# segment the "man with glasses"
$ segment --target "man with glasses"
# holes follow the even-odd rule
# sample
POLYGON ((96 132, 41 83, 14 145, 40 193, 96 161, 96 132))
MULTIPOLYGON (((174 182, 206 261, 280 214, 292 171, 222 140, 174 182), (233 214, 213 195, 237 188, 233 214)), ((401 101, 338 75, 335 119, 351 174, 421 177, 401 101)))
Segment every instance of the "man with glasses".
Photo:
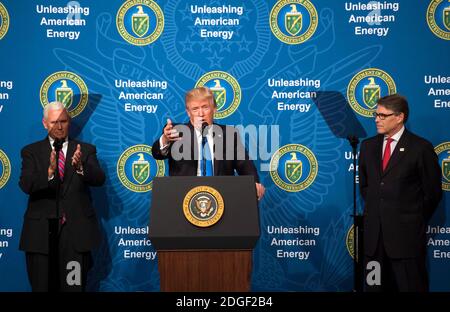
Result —
POLYGON ((100 240, 100 234, 95 213, 90 200, 89 186, 101 186, 105 180, 104 171, 100 168, 96 155, 96 148, 92 145, 69 138, 70 117, 63 103, 53 102, 47 105, 44 110, 43 125, 49 134, 42 140, 26 146, 21 150, 22 162, 22 167, 19 185, 24 192, 29 195, 28 206, 25 213, 19 249, 25 251, 28 276, 31 285, 32 291, 81 291, 85 290, 87 273, 92 264, 90 251, 98 245, 100 240), (49 236, 49 218, 55 218, 57 213, 56 203, 59 197, 58 244, 57 249, 58 263, 55 274, 59 281, 49 284, 49 236))
POLYGON ((397 94, 380 97, 374 117, 378 135, 362 141, 359 159, 359 175, 360 191, 365 202, 364 213, 364 244, 366 276, 373 277, 366 279, 366 291, 403 291, 418 292, 428 291, 428 277, 426 267, 426 237, 425 232, 427 223, 437 207, 442 196, 441 183, 441 171, 437 156, 431 143, 407 130, 404 125, 408 118, 409 110, 406 98, 397 94), (377 278, 372 274, 373 264, 379 264, 381 271, 381 285, 377 282, 377 278))

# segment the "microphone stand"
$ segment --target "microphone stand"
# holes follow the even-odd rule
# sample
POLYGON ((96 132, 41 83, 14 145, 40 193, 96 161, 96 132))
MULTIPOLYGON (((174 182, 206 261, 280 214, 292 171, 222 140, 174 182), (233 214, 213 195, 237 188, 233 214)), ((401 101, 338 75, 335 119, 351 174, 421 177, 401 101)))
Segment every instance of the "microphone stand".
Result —
POLYGON ((354 253, 353 257, 354 269, 354 283, 353 292, 363 292, 363 274, 364 270, 363 263, 363 216, 358 214, 357 210, 356 191, 356 168, 357 164, 356 163, 357 147, 359 143, 359 140, 356 136, 350 135, 347 138, 352 148, 353 160, 353 216, 353 235, 354 253))
POLYGON ((60 196, 61 180, 59 174, 59 168, 58 164, 59 160, 59 153, 62 152, 62 147, 63 141, 59 139, 55 139, 53 146, 54 146, 56 154, 56 169, 54 173, 54 177, 56 185, 55 196, 55 216, 50 216, 48 221, 49 223, 48 237, 49 241, 48 270, 48 288, 49 292, 58 292, 60 288, 59 281, 59 257, 58 252, 59 238, 60 206, 60 196))

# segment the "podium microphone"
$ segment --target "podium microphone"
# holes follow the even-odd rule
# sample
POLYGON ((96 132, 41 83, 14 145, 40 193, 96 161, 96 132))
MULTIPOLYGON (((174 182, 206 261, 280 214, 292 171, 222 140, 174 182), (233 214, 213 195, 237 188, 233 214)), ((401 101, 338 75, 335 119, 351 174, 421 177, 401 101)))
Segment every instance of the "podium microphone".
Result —
POLYGON ((59 239, 59 233, 60 229, 59 225, 60 221, 60 195, 61 181, 59 177, 59 167, 58 163, 59 159, 59 153, 61 152, 64 140, 59 138, 55 138, 53 145, 56 153, 56 163, 57 161, 56 169, 54 173, 56 178, 56 187, 55 216, 48 219, 48 274, 48 288, 49 292, 56 292, 60 291, 58 267, 59 259, 58 251, 59 239))
POLYGON ((63 139, 57 138, 54 140, 53 147, 55 148, 55 152, 59 152, 62 148, 64 141, 63 139))
POLYGON ((209 125, 207 122, 203 122, 201 128, 202 137, 206 137, 205 130, 209 125))
POLYGON ((356 148, 359 143, 359 140, 357 136, 352 135, 348 135, 347 138, 347 139, 352 147, 356 148))

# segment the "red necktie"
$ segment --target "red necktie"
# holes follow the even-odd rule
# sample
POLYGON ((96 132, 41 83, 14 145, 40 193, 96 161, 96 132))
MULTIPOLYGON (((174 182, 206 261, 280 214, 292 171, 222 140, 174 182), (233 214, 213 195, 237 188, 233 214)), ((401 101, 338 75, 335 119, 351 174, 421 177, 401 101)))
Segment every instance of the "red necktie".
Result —
POLYGON ((63 180, 64 176, 65 161, 65 157, 63 152, 62 149, 59 153, 58 164, 59 174, 61 181, 63 180))
POLYGON ((387 141, 383 157, 383 160, 382 165, 383 171, 386 169, 387 165, 389 162, 391 155, 391 144, 393 141, 393 139, 392 138, 388 138, 387 141))
MULTIPOLYGON (((58 162, 58 169, 61 182, 62 180, 63 182, 64 175, 65 161, 65 157, 63 152, 62 149, 59 153, 58 162)), ((62 211, 61 215, 61 219, 60 221, 61 225, 65 223, 66 221, 66 219, 64 211, 62 211)))

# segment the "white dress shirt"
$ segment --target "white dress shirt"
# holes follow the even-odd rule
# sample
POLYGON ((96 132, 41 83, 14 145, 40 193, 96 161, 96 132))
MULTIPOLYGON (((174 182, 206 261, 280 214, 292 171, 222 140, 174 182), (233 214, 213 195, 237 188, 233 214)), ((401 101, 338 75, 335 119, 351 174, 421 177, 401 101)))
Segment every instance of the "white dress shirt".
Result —
MULTIPOLYGON (((201 176, 201 171, 200 160, 201 160, 200 155, 203 155, 202 150, 202 135, 200 130, 196 129, 195 128, 195 133, 197 137, 198 147, 198 154, 200 159, 198 160, 197 172, 197 176, 201 176)), ((213 144, 212 127, 209 127, 206 135, 208 146, 209 144, 209 149, 211 153, 211 160, 214 160, 213 144)), ((214 172, 214 161, 212 161, 212 172, 214 172)))
MULTIPOLYGON (((393 140, 391 143, 391 156, 396 146, 401 137, 404 132, 405 128, 403 125, 402 128, 395 134, 391 137, 393 140)), ((382 155, 384 155, 384 152, 387 144, 387 140, 389 137, 385 135, 384 138, 383 142, 383 146, 382 155)))
MULTIPOLYGON (((212 127, 209 127, 206 136, 211 154, 211 159, 213 160, 214 159, 213 142, 213 135, 212 127)), ((202 155, 202 150, 201 152, 202 144, 202 136, 201 131, 195 128, 194 127, 194 132, 197 138, 198 145, 197 146, 198 150, 197 151, 197 155, 202 155)), ((160 143, 160 148, 161 152, 163 155, 167 155, 168 151, 169 144, 164 145, 162 140, 163 136, 162 134, 159 141, 160 143)), ((201 169, 200 162, 201 158, 199 157, 197 168, 197 176, 201 176, 201 169)), ((214 160, 212 163, 212 169, 214 173, 214 160)))
MULTIPOLYGON (((63 143, 61 151, 62 151, 65 157, 66 158, 67 158, 68 142, 68 138, 65 138, 65 141, 63 143)), ((49 136, 48 137, 52 150, 54 150, 54 149, 53 145, 55 140, 49 136)), ((49 181, 53 179, 54 177, 54 175, 48 178, 49 181)), ((58 166, 58 157, 56 160, 58 166)))

